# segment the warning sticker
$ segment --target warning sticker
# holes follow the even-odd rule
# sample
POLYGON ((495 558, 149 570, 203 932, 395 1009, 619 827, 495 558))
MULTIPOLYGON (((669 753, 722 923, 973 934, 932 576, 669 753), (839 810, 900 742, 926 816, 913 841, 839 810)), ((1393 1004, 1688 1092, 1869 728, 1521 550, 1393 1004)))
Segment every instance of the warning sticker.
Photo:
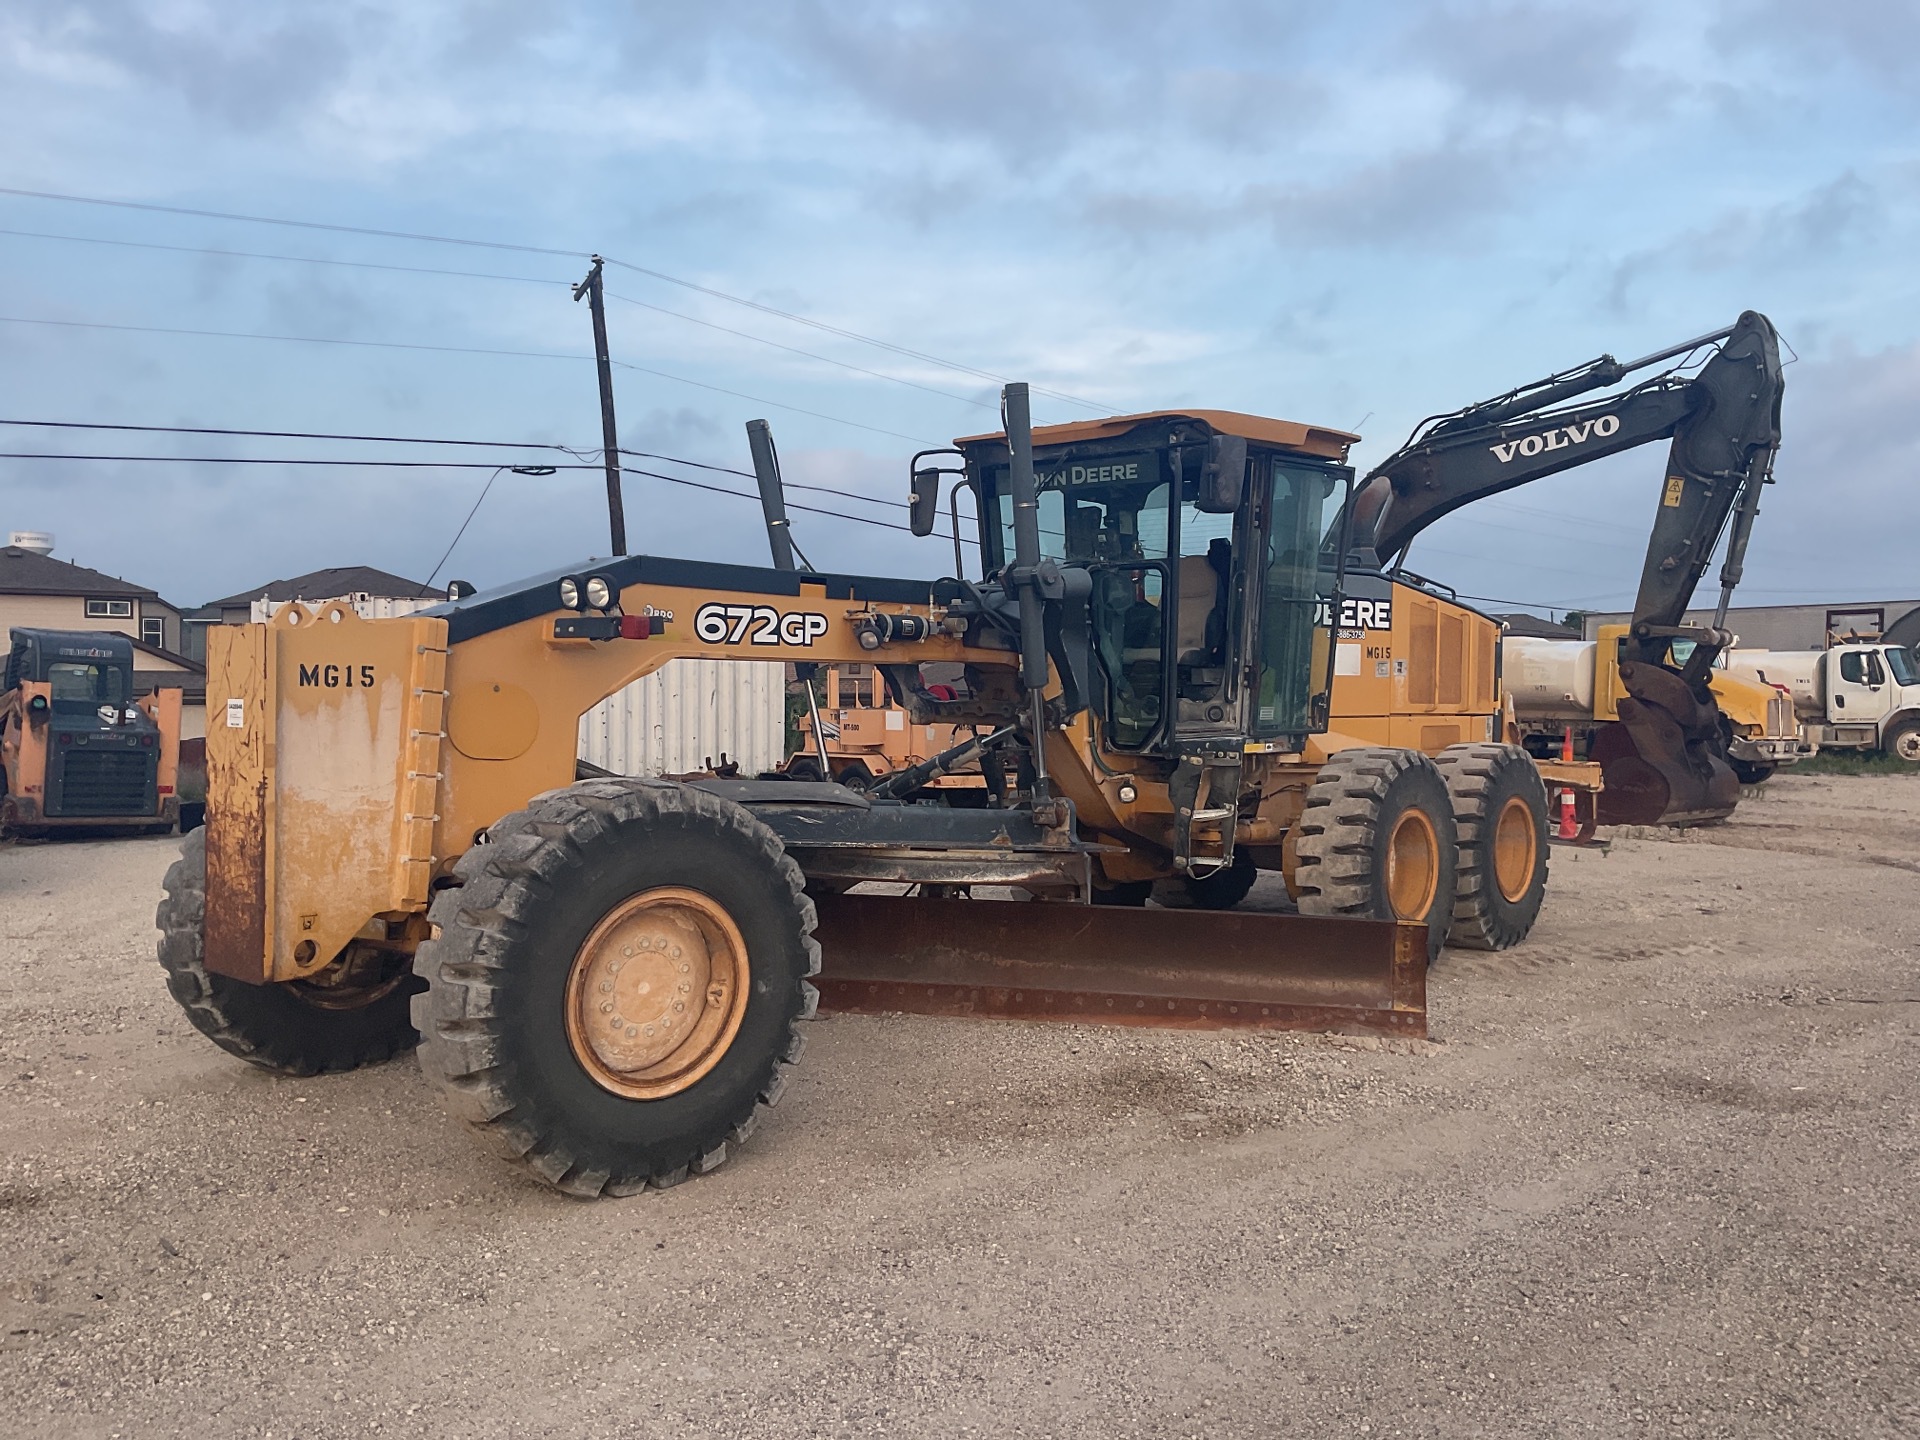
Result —
POLYGON ((244 700, 240 698, 231 698, 226 703, 226 723, 229 728, 242 728, 244 724, 244 700))

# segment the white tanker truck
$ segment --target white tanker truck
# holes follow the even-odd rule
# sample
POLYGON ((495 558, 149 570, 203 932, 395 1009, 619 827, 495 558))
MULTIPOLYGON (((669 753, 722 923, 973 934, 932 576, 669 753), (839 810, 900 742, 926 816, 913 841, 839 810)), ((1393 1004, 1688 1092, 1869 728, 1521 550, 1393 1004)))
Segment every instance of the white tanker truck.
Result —
MULTIPOLYGON (((1601 626, 1596 641, 1542 639, 1509 635, 1502 640, 1502 686, 1512 702, 1524 745, 1537 756, 1556 755, 1567 731, 1573 731, 1577 753, 1585 755, 1588 740, 1596 727, 1617 717, 1616 704, 1625 693, 1619 677, 1619 656, 1626 625, 1601 626)), ((1815 746, 1803 733, 1791 699, 1779 688, 1750 673, 1732 673, 1716 667, 1708 673, 1708 684, 1723 717, 1721 738, 1727 762, 1742 782, 1753 785, 1814 752, 1815 746)))
POLYGON ((1886 753, 1920 767, 1920 668, 1911 649, 1882 641, 1844 641, 1822 651, 1729 650, 1726 661, 1731 675, 1787 690, 1807 740, 1818 747, 1886 753))

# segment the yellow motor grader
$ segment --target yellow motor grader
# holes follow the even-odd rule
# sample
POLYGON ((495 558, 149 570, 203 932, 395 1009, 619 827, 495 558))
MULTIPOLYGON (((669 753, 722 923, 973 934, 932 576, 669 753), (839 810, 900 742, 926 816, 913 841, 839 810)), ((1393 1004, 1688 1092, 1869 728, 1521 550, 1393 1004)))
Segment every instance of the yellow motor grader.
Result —
MULTIPOLYGON (((960 442, 961 469, 986 522, 988 577, 914 581, 795 570, 775 470, 761 469, 774 569, 622 556, 478 593, 408 617, 362 621, 347 604, 289 605, 265 625, 216 629, 209 648, 208 821, 167 876, 160 953, 174 995, 215 1043, 259 1065, 294 1074, 354 1068, 415 1045, 459 1115, 546 1182, 583 1197, 667 1185, 720 1164, 778 1098, 814 1007, 1137 1024, 1425 1034, 1425 967, 1444 940, 1497 948, 1525 938, 1545 892, 1545 789, 1524 751, 1501 742, 1492 653, 1443 611, 1371 596, 1347 560, 1361 522, 1345 432, 1224 412, 1159 413, 1033 432, 1025 386, 1010 385, 1003 433, 960 442), (966 726, 973 738, 866 790, 793 779, 575 779, 577 716, 627 683, 678 657, 874 663, 915 723, 966 726), (1421 700, 1354 735, 1329 729, 1330 694, 1352 646, 1388 645, 1421 700), (1252 865, 1284 875, 1297 915, 1137 909, 1156 879, 1233 890, 1252 865), (977 765, 991 794, 985 809, 925 802, 929 781, 977 765), (913 887, 909 896, 856 893, 863 881, 913 887), (1420 747, 1446 729, 1436 761, 1420 747)), ((931 532, 945 466, 915 464, 913 528, 931 532)), ((1771 448, 1757 443, 1727 489, 1760 483, 1771 448)))

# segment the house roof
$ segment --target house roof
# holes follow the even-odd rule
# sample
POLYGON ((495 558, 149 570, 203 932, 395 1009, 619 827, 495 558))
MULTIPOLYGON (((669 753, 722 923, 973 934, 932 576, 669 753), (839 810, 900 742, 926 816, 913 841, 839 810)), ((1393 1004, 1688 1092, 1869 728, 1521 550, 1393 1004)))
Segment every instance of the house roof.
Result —
POLYGON ((250 605, 253 601, 263 599, 271 601, 320 600, 358 594, 389 598, 418 598, 425 592, 422 584, 372 567, 347 566, 329 568, 286 579, 275 580, 256 588, 206 602, 202 610, 250 605))
POLYGON ((1580 628, 1563 625, 1526 612, 1495 614, 1492 618, 1502 621, 1507 634, 1525 637, 1555 639, 1581 639, 1580 628))
POLYGON ((0 547, 0 594, 28 594, 161 599, 155 590, 17 546, 0 547))

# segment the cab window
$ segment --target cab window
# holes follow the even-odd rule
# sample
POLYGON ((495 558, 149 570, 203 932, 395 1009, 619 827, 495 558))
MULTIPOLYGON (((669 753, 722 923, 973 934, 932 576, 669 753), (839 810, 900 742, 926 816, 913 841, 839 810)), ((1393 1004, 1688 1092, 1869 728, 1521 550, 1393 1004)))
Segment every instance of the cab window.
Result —
POLYGON ((118 667, 57 661, 47 668, 52 699, 56 702, 83 704, 92 707, 107 705, 122 706, 126 703, 126 688, 124 671, 118 667))

